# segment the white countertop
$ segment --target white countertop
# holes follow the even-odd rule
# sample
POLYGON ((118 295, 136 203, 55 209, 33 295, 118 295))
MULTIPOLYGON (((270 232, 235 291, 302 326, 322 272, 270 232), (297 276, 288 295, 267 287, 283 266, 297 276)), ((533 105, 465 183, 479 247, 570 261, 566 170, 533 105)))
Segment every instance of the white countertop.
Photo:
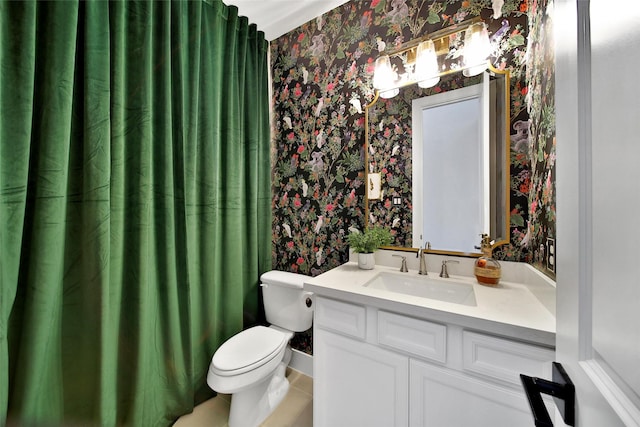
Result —
MULTIPOLYGON (((514 339, 555 347, 556 320, 555 315, 555 288, 550 280, 546 280, 529 271, 534 270, 530 265, 514 266, 526 270, 520 277, 531 277, 528 283, 518 283, 501 280, 498 286, 491 287, 478 284, 475 277, 460 276, 451 274, 449 279, 441 279, 436 272, 429 272, 429 278, 439 280, 453 280, 473 285, 477 306, 470 306, 413 296, 362 286, 382 271, 397 273, 399 268, 378 265, 372 270, 360 270, 355 262, 349 262, 305 282, 304 288, 319 296, 323 296, 441 322, 457 324, 467 328, 505 336, 514 339)), ((415 270, 410 269, 408 273, 398 273, 422 278, 415 270)))

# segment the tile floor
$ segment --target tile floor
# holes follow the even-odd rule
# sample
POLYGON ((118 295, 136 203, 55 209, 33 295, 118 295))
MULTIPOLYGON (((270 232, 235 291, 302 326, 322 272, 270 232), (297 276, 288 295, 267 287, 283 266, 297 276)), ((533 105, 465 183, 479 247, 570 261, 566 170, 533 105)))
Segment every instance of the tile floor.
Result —
MULTIPOLYGON (((290 383, 290 388, 284 399, 272 414, 262 423, 260 427, 312 427, 313 409, 313 383, 311 378, 293 369, 288 369, 286 375, 290 383)), ((227 422, 230 403, 230 395, 219 395, 195 407, 193 413, 180 417, 173 427, 229 427, 227 422)))

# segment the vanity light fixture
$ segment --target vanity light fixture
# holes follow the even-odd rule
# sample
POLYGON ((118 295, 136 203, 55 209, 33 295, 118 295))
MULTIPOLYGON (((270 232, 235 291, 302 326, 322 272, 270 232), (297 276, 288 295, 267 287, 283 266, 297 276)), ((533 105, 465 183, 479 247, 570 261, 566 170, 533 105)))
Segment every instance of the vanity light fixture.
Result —
POLYGON ((399 88, 416 83, 423 88, 433 87, 439 82, 440 76, 462 70, 465 76, 471 76, 479 74, 487 68, 490 45, 486 24, 478 17, 460 23, 435 32, 421 38, 410 41, 396 49, 384 52, 376 59, 373 80, 373 87, 378 90, 380 98, 391 98, 399 94, 399 88), (447 70, 445 65, 439 65, 438 57, 443 55, 450 57, 464 56, 460 64, 452 66, 447 70), (450 50, 450 41, 455 38, 460 38, 464 31, 464 47, 462 53, 450 50), (403 72, 398 72, 398 64, 392 64, 392 58, 401 58, 403 72))

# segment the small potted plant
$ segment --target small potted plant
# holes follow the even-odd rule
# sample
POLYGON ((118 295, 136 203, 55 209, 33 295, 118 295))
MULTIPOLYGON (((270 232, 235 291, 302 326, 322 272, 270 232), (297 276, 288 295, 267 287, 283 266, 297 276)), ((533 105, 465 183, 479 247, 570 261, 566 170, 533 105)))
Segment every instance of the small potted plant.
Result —
POLYGON ((347 237, 347 241, 351 249, 358 254, 358 264, 361 269, 373 269, 375 263, 374 252, 382 246, 390 244, 392 240, 391 232, 387 228, 376 226, 377 227, 367 228, 363 233, 356 230, 351 232, 347 237))

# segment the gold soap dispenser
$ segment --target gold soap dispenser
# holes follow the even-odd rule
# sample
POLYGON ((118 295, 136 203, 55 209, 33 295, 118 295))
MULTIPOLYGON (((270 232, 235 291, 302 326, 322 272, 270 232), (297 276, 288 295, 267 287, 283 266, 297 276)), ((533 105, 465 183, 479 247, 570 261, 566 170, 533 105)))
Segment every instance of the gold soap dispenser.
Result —
POLYGON ((475 261, 474 273, 478 282, 481 284, 489 286, 497 286, 501 276, 501 267, 497 260, 492 257, 492 246, 490 237, 486 234, 481 234, 482 238, 480 248, 483 255, 475 261))

